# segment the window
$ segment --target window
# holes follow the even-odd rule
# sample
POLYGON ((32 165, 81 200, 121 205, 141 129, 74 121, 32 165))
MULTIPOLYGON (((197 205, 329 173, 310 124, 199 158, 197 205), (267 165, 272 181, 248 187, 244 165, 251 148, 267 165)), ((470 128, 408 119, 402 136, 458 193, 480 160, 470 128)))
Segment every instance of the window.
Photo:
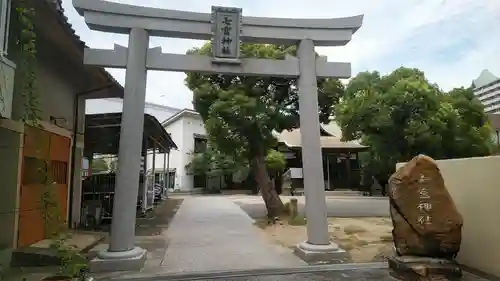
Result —
POLYGON ((9 29, 11 5, 11 0, 0 0, 0 55, 4 56, 7 54, 8 46, 9 29))
POLYGON ((206 138, 194 137, 194 152, 196 153, 200 153, 205 151, 207 146, 207 140, 206 138))

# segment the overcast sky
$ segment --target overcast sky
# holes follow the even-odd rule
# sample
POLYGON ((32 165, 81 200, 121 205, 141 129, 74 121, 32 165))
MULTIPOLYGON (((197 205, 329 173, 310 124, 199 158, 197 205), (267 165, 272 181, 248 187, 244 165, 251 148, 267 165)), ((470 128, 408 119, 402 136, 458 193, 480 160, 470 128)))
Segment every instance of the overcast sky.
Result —
MULTIPOLYGON (((437 83, 445 90, 461 86, 469 86, 485 67, 500 77, 500 39, 498 28, 500 24, 500 0, 306 0, 112 0, 117 2, 145 6, 210 13, 211 5, 241 7, 245 16, 321 18, 327 18, 351 16, 365 14, 363 25, 347 46, 330 48, 317 48, 318 53, 328 56, 329 61, 352 62, 353 74, 367 70, 377 70, 385 74, 400 66, 417 67, 424 71, 430 80, 437 83)), ((148 71, 147 101, 179 108, 192 108, 192 94, 184 85, 185 74, 181 73, 148 71)), ((63 0, 65 12, 77 33, 92 48, 112 48, 114 43, 127 46, 127 36, 91 31, 72 6, 71 0, 63 0)), ((203 41, 156 38, 152 38, 150 43, 152 47, 161 45, 164 52, 184 54, 191 47, 202 45, 203 41)), ((108 70, 123 86, 125 70, 108 70)))

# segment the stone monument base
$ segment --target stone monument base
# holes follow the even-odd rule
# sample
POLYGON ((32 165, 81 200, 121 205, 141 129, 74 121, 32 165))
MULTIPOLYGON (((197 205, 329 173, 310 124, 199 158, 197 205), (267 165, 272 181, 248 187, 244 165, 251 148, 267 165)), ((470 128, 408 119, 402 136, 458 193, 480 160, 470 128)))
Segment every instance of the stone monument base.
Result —
POLYGON ((90 261, 89 267, 89 271, 94 273, 101 272, 128 271, 133 271, 140 270, 144 267, 146 260, 147 255, 147 251, 139 247, 135 247, 134 249, 124 252, 110 252, 106 250, 99 252, 95 258, 90 261))
POLYGON ((397 279, 407 281, 436 280, 460 280, 462 273, 461 267, 455 261, 426 257, 404 256, 396 256, 388 258, 388 262, 391 276, 397 279), (443 279, 435 279, 437 278, 445 278, 443 279))
POLYGON ((303 260, 309 263, 339 263, 343 262, 347 256, 346 250, 341 249, 334 243, 327 245, 317 245, 311 244, 307 242, 302 242, 295 247, 294 253, 303 260))

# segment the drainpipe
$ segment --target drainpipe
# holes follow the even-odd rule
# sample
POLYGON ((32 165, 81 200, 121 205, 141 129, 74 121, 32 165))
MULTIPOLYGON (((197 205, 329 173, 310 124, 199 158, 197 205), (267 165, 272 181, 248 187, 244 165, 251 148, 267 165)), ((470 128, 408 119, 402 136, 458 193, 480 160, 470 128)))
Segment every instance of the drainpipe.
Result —
POLYGON ((73 111, 74 114, 72 146, 71 151, 70 179, 69 192, 68 190, 69 198, 69 202, 68 209, 69 207, 68 220, 68 225, 71 229, 72 225, 72 217, 73 209, 72 211, 73 199, 74 181, 75 159, 76 145, 77 137, 79 108, 79 97, 85 95, 105 89, 109 88, 113 86, 113 84, 109 84, 104 86, 97 88, 92 89, 78 93, 76 93, 73 111))

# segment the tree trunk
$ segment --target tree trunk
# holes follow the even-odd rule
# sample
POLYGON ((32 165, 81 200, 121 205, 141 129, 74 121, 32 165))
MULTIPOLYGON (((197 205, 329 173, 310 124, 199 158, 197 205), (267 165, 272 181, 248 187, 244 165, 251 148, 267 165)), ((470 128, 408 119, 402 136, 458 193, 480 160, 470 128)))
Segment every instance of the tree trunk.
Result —
POLYGON ((226 189, 232 190, 233 188, 233 174, 228 174, 230 175, 224 175, 224 182, 225 180, 226 189))
POLYGON ((259 153, 253 160, 254 163, 253 167, 255 172, 254 174, 260 190, 263 199, 265 203, 268 214, 268 218, 273 219, 281 215, 284 209, 284 206, 281 200, 273 186, 270 179, 265 161, 265 156, 263 153, 259 153))
POLYGON ((280 194, 282 193, 283 189, 283 174, 282 172, 278 172, 274 180, 275 182, 275 188, 277 193, 280 194))

